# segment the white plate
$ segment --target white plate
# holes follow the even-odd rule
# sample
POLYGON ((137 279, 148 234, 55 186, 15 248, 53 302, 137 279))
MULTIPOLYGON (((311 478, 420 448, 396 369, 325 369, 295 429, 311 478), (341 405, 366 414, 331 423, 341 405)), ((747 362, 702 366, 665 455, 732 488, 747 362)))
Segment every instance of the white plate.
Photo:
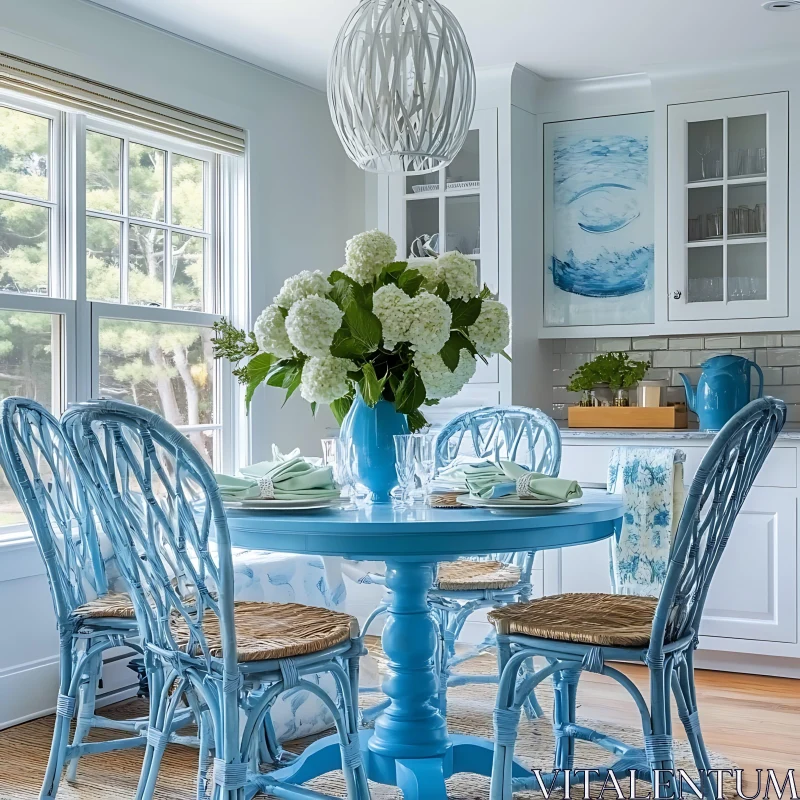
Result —
POLYGON ((523 500, 515 498, 501 498, 491 499, 477 498, 467 494, 458 497, 457 501, 465 506, 481 508, 525 508, 530 509, 568 507, 581 504, 581 499, 556 502, 532 500, 523 500))
POLYGON ((343 498, 324 498, 316 500, 303 499, 293 500, 281 500, 277 499, 271 500, 261 499, 242 501, 224 501, 223 504, 225 508, 275 511, 296 510, 307 510, 338 507, 344 503, 343 498))

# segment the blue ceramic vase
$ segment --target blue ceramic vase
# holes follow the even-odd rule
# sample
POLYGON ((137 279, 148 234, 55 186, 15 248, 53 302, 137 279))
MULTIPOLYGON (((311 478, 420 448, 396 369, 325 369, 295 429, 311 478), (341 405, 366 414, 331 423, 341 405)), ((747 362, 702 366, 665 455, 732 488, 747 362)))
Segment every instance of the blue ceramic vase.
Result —
POLYGON ((341 436, 352 442, 355 453, 354 474, 357 480, 371 491, 373 502, 380 503, 390 502, 390 492, 397 483, 395 467, 395 454, 393 436, 397 434, 408 434, 409 430, 406 416, 396 411, 393 403, 381 398, 374 408, 369 408, 358 391, 354 401, 341 426, 341 436))

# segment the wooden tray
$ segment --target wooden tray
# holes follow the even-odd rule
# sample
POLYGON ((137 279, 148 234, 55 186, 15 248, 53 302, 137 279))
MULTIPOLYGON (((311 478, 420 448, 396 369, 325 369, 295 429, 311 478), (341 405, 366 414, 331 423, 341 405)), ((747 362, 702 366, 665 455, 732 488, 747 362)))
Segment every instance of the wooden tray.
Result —
POLYGON ((688 427, 688 415, 685 405, 664 407, 591 407, 571 406, 568 410, 568 423, 570 428, 641 428, 682 429, 688 427))

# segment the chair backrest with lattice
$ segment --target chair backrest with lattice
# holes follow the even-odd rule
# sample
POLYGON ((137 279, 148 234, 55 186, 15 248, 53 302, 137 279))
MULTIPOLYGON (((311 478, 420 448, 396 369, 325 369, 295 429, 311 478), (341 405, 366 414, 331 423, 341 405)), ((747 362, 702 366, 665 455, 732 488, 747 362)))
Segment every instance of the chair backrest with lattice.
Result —
POLYGON ((556 423, 547 415, 540 410, 514 406, 502 407, 489 406, 460 414, 448 423, 438 434, 436 448, 436 463, 438 468, 448 465, 458 456, 471 456, 492 461, 507 460, 514 461, 528 467, 533 471, 553 476, 558 475, 561 457, 561 438, 556 423))
POLYGON ((45 565, 59 627, 70 624, 72 612, 92 597, 107 594, 108 584, 95 519, 90 510, 77 467, 57 419, 36 401, 20 397, 8 397, 0 404, 0 459, 9 483, 23 510, 45 565))
POLYGON ((113 400, 97 400, 71 407, 64 415, 63 424, 66 435, 75 448, 115 548, 122 572, 131 583, 134 603, 148 642, 161 650, 204 660, 209 667, 213 659, 222 658, 226 673, 235 675, 237 658, 233 608, 233 570, 229 531, 213 472, 188 439, 164 419, 146 409, 113 400), (222 656, 217 645, 209 642, 210 636, 221 639, 222 656))
POLYGON ((690 487, 671 549, 669 566, 654 620, 649 658, 660 659, 664 642, 672 642, 692 633, 696 636, 710 584, 743 503, 786 420, 786 407, 782 400, 768 397, 755 400, 731 418, 716 436, 701 462, 690 487))
MULTIPOLYGON (((436 445, 436 469, 449 465, 457 456, 468 456, 491 461, 510 460, 528 467, 533 471, 552 476, 558 476, 561 459, 561 437, 556 423, 541 410, 515 406, 500 407, 488 406, 460 414, 450 421, 438 434, 436 445)), ((527 553, 488 553, 483 556, 472 556, 471 560, 497 560, 518 565, 528 575, 532 566, 532 560, 527 553)))

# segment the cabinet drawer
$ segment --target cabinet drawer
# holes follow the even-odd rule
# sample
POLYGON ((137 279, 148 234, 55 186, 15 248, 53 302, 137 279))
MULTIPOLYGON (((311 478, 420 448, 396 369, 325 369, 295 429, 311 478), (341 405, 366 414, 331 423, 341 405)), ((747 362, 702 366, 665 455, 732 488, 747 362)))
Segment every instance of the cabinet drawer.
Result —
MULTIPOLYGON (((570 444, 564 443, 562 454, 561 475, 580 481, 596 483, 606 481, 609 458, 613 444, 570 444)), ((797 488, 797 448, 790 446, 776 446, 766 460, 755 482, 754 486, 781 488, 797 488)), ((708 447, 682 444, 676 445, 686 453, 685 476, 685 484, 690 484, 708 447)), ((648 446, 646 442, 637 443, 631 440, 619 443, 628 446, 648 446)), ((652 446, 662 446, 654 442, 652 446)))

